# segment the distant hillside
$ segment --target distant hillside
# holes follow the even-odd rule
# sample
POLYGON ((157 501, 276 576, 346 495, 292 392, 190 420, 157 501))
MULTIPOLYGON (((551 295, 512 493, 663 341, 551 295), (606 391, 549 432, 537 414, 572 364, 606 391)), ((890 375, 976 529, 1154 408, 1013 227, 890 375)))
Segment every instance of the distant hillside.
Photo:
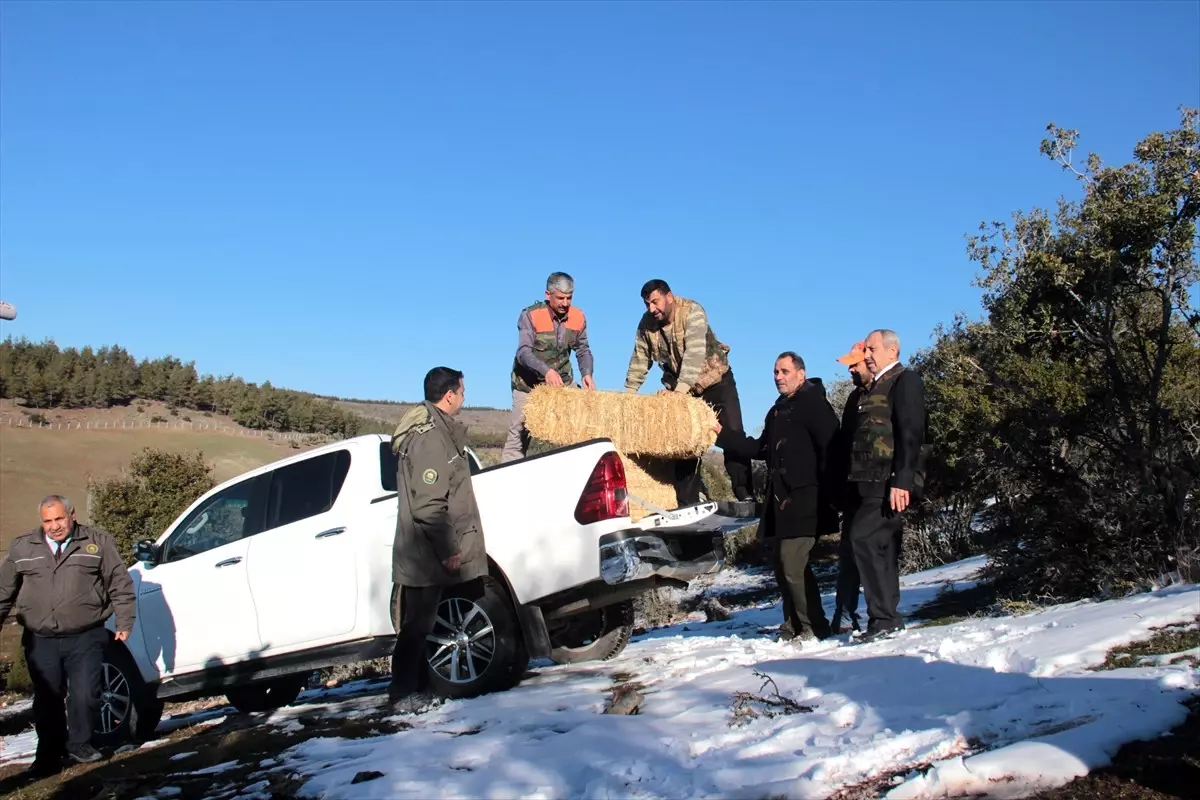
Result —
POLYGON ((123 407, 137 400, 161 402, 171 408, 180 408, 225 415, 243 427, 265 430, 348 436, 384 431, 378 420, 370 420, 335 406, 333 402, 309 393, 276 388, 268 381, 260 385, 235 377, 199 376, 193 362, 184 362, 172 356, 139 361, 120 346, 61 350, 52 340, 37 344, 9 338, 0 343, 0 398, 19 399, 33 409, 64 408, 68 409, 123 407))
MULTIPOLYGON (((473 444, 482 447, 501 447, 507 434, 510 416, 510 411, 481 407, 464 407, 458 418, 468 428, 473 444)), ((405 402, 351 400, 327 398, 332 400, 337 407, 372 421, 386 423, 389 434, 391 429, 415 403, 405 402)))
MULTIPOLYGON (((268 381, 258 385, 233 376, 198 375, 194 364, 171 356, 138 360, 119 346, 61 350, 52 340, 38 344, 10 337, 0 343, 0 398, 18 401, 34 414, 47 409, 62 410, 125 408, 136 402, 157 402, 170 409, 221 415, 240 427, 266 431, 310 433, 342 438, 367 433, 389 433, 412 403, 383 400, 366 401, 277 388, 268 381)), ((469 429, 473 445, 480 448, 501 446, 507 429, 508 411, 488 408, 466 408, 461 419, 469 429)))

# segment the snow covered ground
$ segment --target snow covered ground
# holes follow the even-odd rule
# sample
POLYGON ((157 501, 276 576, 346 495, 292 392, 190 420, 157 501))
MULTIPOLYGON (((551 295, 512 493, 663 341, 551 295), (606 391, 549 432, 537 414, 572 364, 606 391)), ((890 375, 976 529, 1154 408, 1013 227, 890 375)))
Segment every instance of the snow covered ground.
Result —
MULTIPOLYGON (((414 728, 369 739, 316 738, 290 748, 262 767, 261 777, 277 771, 302 776, 302 795, 326 798, 559 798, 826 797, 847 786, 933 762, 934 768, 897 778, 889 796, 901 798, 987 793, 995 797, 1017 797, 1067 781, 1105 764, 1123 742, 1155 735, 1180 723, 1187 713, 1180 701, 1200 690, 1196 669, 1159 659, 1136 669, 1090 672, 1112 646, 1150 637, 1153 627, 1192 620, 1200 611, 1200 587, 1190 584, 1111 602, 1068 604, 1017 617, 985 618, 945 626, 913 627, 891 640, 852 645, 846 635, 801 647, 777 642, 760 631, 780 623, 778 603, 737 612, 730 621, 707 623, 699 618, 640 636, 611 663, 543 667, 512 691, 444 705, 413 720, 414 728), (602 714, 617 684, 636 684, 644 695, 637 715, 602 714), (734 694, 769 696, 775 693, 803 709, 793 714, 734 694)), ((363 696, 362 686, 312 693, 270 717, 269 725, 296 726, 301 715, 379 716, 382 696, 363 696)), ((932 597, 949 581, 964 589, 983 562, 975 559, 905 578, 902 607, 909 610, 932 597)), ((713 590, 741 591, 763 580, 756 572, 743 582, 733 571, 720 575, 713 590)), ((29 735, 5 740, 2 760, 32 755, 29 735)))

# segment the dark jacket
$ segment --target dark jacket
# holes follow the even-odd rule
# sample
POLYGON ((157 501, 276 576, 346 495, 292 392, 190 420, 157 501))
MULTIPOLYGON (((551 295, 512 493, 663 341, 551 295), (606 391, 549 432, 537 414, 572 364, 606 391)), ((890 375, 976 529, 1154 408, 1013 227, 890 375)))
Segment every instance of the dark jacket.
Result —
POLYGON ((403 586, 446 586, 468 581, 486 575, 488 570, 484 535, 471 480, 469 461, 465 453, 466 428, 429 403, 423 403, 406 413, 393 435, 392 450, 398 454, 397 482, 399 503, 393 553, 393 582, 403 586), (442 563, 456 553, 461 553, 461 567, 453 573, 442 563))
POLYGON ((859 403, 867 388, 856 386, 847 397, 842 413, 839 427, 832 444, 829 460, 829 476, 840 508, 846 511, 851 500, 848 481, 852 441, 857 425, 859 410, 859 403))
POLYGON ((136 604, 132 579, 120 556, 112 536, 105 531, 75 523, 70 542, 57 562, 41 528, 14 539, 0 568, 0 626, 15 607, 16 618, 28 631, 45 636, 58 636, 78 633, 101 626, 115 613, 117 631, 131 631, 136 617, 136 604))
POLYGON ((762 435, 757 438, 748 437, 745 433, 723 428, 716 443, 720 448, 743 458, 766 461, 769 475, 768 495, 769 507, 763 521, 765 537, 793 538, 800 536, 814 536, 838 530, 836 484, 828 473, 830 448, 838 428, 837 416, 828 402, 823 384, 819 378, 809 378, 792 397, 780 396, 767 414, 762 435))
POLYGON ((925 465, 928 449, 926 438, 926 416, 923 382, 919 374, 901 364, 897 364, 882 375, 877 377, 858 402, 858 414, 851 442, 849 480, 860 484, 859 491, 864 496, 882 495, 891 487, 909 491, 919 498, 922 494, 925 465))

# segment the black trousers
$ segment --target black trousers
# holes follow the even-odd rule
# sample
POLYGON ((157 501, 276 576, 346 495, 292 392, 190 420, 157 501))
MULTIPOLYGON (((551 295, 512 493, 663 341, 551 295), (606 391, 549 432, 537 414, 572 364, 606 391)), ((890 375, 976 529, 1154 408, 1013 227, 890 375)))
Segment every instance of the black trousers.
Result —
POLYGON ((854 553, 849 522, 843 528, 839 543, 839 563, 836 587, 836 615, 856 616, 859 602, 860 586, 860 576, 854 553))
POLYGON ((28 630, 23 633, 22 642, 25 656, 34 689, 33 712, 37 743, 36 761, 53 762, 62 758, 68 748, 72 749, 89 744, 97 721, 101 700, 103 655, 111 633, 101 626, 78 634, 52 637, 38 635, 28 630))
MULTIPOLYGON (((699 397, 714 407, 721 427, 739 431, 744 430, 739 397, 732 369, 724 375, 720 381, 702 392, 699 397)), ((700 471, 700 459, 685 459, 676 462, 676 491, 678 503, 682 506, 698 503, 704 486, 700 471)), ((726 452, 724 456, 725 469, 730 479, 733 493, 737 500, 753 500, 750 461, 726 452)))
POLYGON ((904 520, 902 515, 893 511, 882 484, 858 484, 851 487, 855 497, 854 512, 849 525, 851 544, 865 596, 868 615, 868 631, 903 628, 903 621, 898 609, 900 597, 899 580, 899 560, 904 520))
POLYGON ((427 688, 426 655, 427 637, 433 630, 435 624, 442 591, 441 586, 421 587, 406 587, 401 587, 400 608, 400 625, 392 656, 392 679, 389 688, 389 701, 393 702, 427 688))
POLYGON ((781 633, 795 635, 810 633, 822 639, 830 635, 831 626, 824 613, 819 587, 811 566, 810 556, 817 537, 800 536, 778 540, 774 547, 776 580, 782 595, 784 621, 781 627, 781 633))

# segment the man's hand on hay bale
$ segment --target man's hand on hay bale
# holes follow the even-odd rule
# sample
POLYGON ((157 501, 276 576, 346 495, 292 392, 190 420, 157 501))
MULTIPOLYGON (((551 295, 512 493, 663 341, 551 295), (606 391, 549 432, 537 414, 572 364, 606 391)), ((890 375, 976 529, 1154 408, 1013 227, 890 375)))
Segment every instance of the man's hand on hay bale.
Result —
POLYGON ((564 384, 562 378, 556 370, 549 370, 545 377, 547 385, 558 388, 562 387, 564 384))
POLYGON ((593 377, 589 375, 582 378, 582 386, 584 390, 595 391, 595 385, 593 377))

